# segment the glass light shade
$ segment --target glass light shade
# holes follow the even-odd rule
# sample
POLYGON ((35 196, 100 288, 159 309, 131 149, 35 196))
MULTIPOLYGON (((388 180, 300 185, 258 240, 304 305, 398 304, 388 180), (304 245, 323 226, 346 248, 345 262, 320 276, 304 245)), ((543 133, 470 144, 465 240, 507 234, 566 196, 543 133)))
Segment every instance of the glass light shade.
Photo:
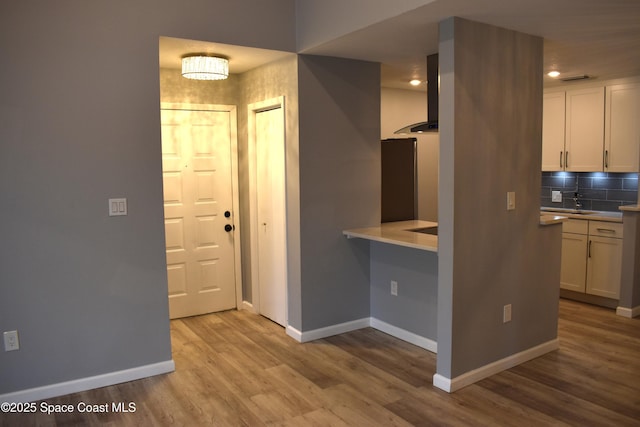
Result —
POLYGON ((198 80, 222 80, 227 78, 229 73, 228 59, 220 57, 212 56, 195 55, 193 56, 186 56, 182 58, 182 76, 186 78, 198 80))

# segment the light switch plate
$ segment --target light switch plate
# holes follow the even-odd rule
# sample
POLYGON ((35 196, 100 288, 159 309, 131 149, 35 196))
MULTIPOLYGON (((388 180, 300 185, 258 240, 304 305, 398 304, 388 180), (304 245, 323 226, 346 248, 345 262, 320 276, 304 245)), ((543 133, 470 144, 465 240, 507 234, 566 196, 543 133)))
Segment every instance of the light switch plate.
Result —
POLYGON ((552 202, 562 202, 562 192, 560 191, 552 191, 552 202))
POLYGON ((507 210, 514 210, 516 205, 515 202, 515 192, 507 192, 507 210))
POLYGON ((506 304, 508 305, 504 305, 503 310, 503 323, 507 323, 511 321, 512 319, 512 308, 511 304, 506 304))
POLYGON ((109 200, 109 216, 120 216, 127 215, 127 198, 113 198, 109 200))

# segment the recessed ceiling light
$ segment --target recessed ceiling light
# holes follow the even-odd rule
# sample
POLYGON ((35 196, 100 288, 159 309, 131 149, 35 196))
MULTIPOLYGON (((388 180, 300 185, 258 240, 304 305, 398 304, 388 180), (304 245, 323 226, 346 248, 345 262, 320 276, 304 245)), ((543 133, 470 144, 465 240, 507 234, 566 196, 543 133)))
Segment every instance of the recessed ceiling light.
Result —
POLYGON ((421 84, 423 82, 419 81, 421 80, 415 79, 408 82, 413 86, 417 86, 421 84))
POLYGON ((560 72, 553 70, 555 71, 549 71, 551 72, 547 73, 548 76, 554 78, 558 77, 560 74, 560 72))

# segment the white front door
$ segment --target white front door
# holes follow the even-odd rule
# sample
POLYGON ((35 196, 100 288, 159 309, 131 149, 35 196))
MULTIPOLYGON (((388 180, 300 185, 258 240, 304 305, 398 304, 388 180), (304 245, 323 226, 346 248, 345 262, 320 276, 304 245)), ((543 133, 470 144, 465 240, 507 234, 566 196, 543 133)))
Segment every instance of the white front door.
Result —
POLYGON ((229 111, 191 111, 162 109, 161 113, 165 228, 170 318, 177 318, 236 308, 236 290, 234 258, 233 199, 231 157, 232 122, 229 111))
POLYGON ((258 258, 259 286, 259 313, 285 327, 286 319, 286 224, 285 201, 285 148, 283 107, 279 107, 255 113, 255 131, 256 167, 258 258))

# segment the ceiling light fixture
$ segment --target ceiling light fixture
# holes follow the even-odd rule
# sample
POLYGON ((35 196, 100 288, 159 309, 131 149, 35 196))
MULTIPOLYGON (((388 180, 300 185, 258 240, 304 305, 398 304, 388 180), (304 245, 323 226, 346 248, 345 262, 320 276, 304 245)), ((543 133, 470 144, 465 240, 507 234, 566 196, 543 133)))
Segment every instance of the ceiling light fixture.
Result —
POLYGON ((558 77, 560 74, 560 72, 553 70, 555 71, 549 71, 551 72, 547 73, 548 76, 554 78, 558 77))
POLYGON ((229 63, 227 58, 220 56, 201 54, 189 54, 182 57, 182 76, 189 79, 202 80, 222 80, 228 78, 229 70, 229 63))
POLYGON ((415 79, 414 79, 409 82, 411 86, 417 86, 421 84, 422 83, 421 80, 415 79))

